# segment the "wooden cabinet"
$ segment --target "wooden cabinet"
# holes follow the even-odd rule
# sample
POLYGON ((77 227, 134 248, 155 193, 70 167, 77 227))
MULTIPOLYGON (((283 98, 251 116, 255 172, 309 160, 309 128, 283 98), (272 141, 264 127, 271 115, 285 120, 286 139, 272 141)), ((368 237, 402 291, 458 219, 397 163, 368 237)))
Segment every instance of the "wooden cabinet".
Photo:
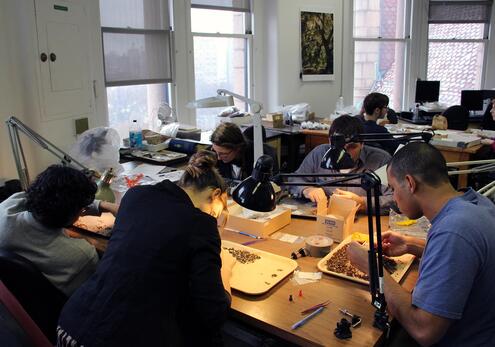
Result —
POLYGON ((90 42, 88 10, 85 1, 69 1, 35 0, 35 9, 38 44, 38 59, 40 75, 39 88, 42 118, 46 120, 65 118, 73 116, 94 113, 94 96, 89 63, 89 52, 90 42))

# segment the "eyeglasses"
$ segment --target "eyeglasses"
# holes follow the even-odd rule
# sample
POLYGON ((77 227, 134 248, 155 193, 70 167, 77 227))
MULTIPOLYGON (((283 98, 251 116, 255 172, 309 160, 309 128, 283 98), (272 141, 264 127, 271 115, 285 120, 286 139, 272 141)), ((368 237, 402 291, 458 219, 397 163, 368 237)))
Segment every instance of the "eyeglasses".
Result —
POLYGON ((219 157, 225 157, 230 155, 234 150, 235 149, 232 149, 228 151, 224 151, 218 150, 214 144, 212 147, 212 148, 219 157))
POLYGON ((352 142, 351 142, 346 144, 345 143, 344 148, 347 150, 353 150, 358 148, 359 144, 360 143, 352 142))

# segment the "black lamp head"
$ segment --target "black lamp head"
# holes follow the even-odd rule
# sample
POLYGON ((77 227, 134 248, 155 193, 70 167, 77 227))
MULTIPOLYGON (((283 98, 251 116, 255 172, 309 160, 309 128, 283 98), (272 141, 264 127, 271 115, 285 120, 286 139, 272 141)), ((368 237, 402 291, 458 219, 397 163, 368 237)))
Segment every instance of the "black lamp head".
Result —
POLYGON ((248 209, 261 212, 268 212, 274 210, 276 206, 275 194, 270 178, 272 174, 273 160, 270 156, 264 155, 258 159, 250 177, 247 178, 238 185, 234 190, 232 194, 233 200, 242 206, 248 209))
POLYGON ((322 159, 320 166, 325 169, 331 169, 336 170, 347 169, 354 168, 355 164, 350 155, 346 152, 345 147, 346 142, 348 142, 344 134, 336 134, 331 135, 331 146, 329 150, 325 153, 322 159))

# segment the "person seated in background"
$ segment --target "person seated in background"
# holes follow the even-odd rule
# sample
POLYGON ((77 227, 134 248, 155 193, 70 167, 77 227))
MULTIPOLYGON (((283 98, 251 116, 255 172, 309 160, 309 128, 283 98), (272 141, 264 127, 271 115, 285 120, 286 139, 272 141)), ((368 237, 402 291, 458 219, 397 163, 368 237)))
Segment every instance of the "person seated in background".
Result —
MULTIPOLYGON (((384 292, 389 312, 417 342, 424 346, 495 346, 495 306, 492 301, 495 272, 495 234, 491 226, 495 225, 495 204, 471 188, 459 193, 451 185, 445 160, 439 150, 427 143, 413 142, 400 149, 393 157, 387 167, 388 181, 399 209, 409 218, 416 219, 424 215, 432 223, 426 241, 394 232, 383 232, 382 237, 383 252, 389 256, 398 256, 409 253, 421 258, 418 278, 413 292, 405 290, 384 270, 384 292)), ((368 273, 368 248, 353 241, 347 251, 350 261, 361 271, 368 273)))
POLYGON ((217 226, 217 218, 227 207, 226 184, 215 167, 217 160, 214 153, 207 151, 200 151, 192 156, 178 184, 165 180, 155 185, 133 187, 124 195, 114 226, 112 237, 94 275, 76 291, 63 308, 59 322, 57 346, 221 346, 220 328, 227 317, 230 304, 230 276, 235 260, 228 251, 221 251, 221 241, 217 226))
POLYGON ((483 116, 481 127, 484 130, 495 130, 495 98, 493 99, 492 99, 483 116))
POLYGON ((95 270, 98 258, 95 248, 85 240, 72 238, 65 234, 64 228, 73 224, 85 209, 87 214, 96 214, 106 211, 116 214, 119 205, 101 201, 94 201, 94 197, 97 190, 96 184, 89 178, 81 172, 73 168, 59 165, 52 165, 42 172, 28 188, 26 192, 16 193, 0 204, 0 248, 13 252, 31 261, 53 285, 69 297, 95 270))
MULTIPOLYGON (((370 93, 365 98, 363 102, 364 115, 364 124, 363 122, 364 133, 370 133, 389 134, 388 130, 383 126, 377 124, 377 121, 387 115, 388 111, 389 98, 385 95, 380 93, 370 93)), ((372 143, 368 143, 369 145, 378 147, 386 150, 389 154, 393 155, 398 145, 397 141, 376 141, 372 143)))
MULTIPOLYGON (((211 135, 210 139, 212 143, 212 150, 218 155, 218 161, 217 165, 220 175, 226 179, 235 180, 242 180, 250 176, 254 166, 253 141, 244 136, 237 124, 225 122, 218 125, 211 135)), ((271 146, 264 144, 263 149, 264 154, 271 156, 274 162, 273 174, 278 173, 278 161, 275 151, 271 146)), ((264 135, 262 140, 266 140, 266 132, 262 129, 264 135)), ((252 130, 245 129, 250 134, 252 134, 252 130)))
MULTIPOLYGON (((360 173, 366 170, 370 170, 374 171, 387 164, 391 157, 388 153, 381 149, 352 142, 345 145, 346 150, 350 155, 355 164, 353 168, 349 170, 341 170, 340 172, 360 173)), ((339 189, 335 187, 315 187, 293 186, 288 190, 297 197, 304 197, 314 202, 325 201, 328 196, 334 195, 351 199, 356 201, 360 206, 361 211, 366 209, 366 191, 359 187, 351 187, 339 189)), ((339 171, 321 168, 320 164, 324 155, 330 148, 330 144, 324 144, 316 147, 307 155, 298 169, 295 173, 300 174, 304 173, 319 174, 339 173, 339 171)), ((349 137, 363 133, 363 126, 360 120, 352 116, 342 115, 333 121, 329 130, 329 141, 333 134, 341 134, 349 137)), ((382 185, 382 196, 380 196, 380 204, 383 213, 387 213, 392 201, 392 191, 386 186, 382 185)), ((304 178, 290 178, 289 181, 303 182, 324 182, 334 179, 330 177, 306 177, 304 178)), ((351 183, 358 183, 361 181, 357 180, 351 183)))

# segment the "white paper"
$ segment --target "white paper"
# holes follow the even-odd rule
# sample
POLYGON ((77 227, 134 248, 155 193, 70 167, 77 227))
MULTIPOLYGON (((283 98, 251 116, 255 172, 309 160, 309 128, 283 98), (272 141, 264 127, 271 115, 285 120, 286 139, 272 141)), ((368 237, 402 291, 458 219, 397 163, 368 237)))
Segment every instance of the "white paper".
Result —
POLYGON ((139 165, 130 171, 128 175, 135 175, 142 174, 152 179, 157 182, 159 182, 165 179, 168 179, 173 182, 177 182, 180 178, 184 172, 184 170, 179 170, 172 168, 168 168, 166 166, 153 165, 144 163, 144 164, 139 165), (169 172, 161 172, 163 171, 167 171, 169 169, 169 172))

